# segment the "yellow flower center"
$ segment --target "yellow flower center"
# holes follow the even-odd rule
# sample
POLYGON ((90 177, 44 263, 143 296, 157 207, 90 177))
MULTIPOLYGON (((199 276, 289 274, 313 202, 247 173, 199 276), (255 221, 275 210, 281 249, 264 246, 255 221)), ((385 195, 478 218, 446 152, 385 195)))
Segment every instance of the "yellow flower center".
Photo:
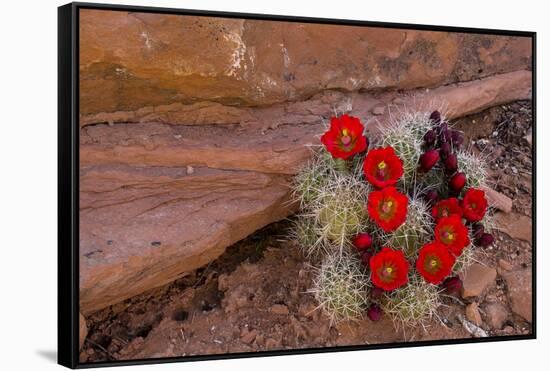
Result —
POLYGON ((436 267, 438 264, 436 260, 434 259, 432 259, 430 263, 431 267, 436 267))
POLYGON ((342 136, 348 136, 349 131, 347 130, 349 129, 343 129, 342 132, 342 136))
POLYGON ((378 164, 378 168, 382 170, 383 169, 386 167, 386 163, 383 161, 382 161, 378 164))
POLYGON ((384 202, 382 206, 382 211, 383 213, 387 213, 391 212, 392 207, 393 205, 393 201, 389 200, 389 201, 384 202))
POLYGON ((448 233, 448 237, 447 238, 452 241, 454 238, 455 237, 453 233, 448 233))
POLYGON ((387 274, 391 274, 393 270, 392 267, 387 267, 386 270, 387 274))

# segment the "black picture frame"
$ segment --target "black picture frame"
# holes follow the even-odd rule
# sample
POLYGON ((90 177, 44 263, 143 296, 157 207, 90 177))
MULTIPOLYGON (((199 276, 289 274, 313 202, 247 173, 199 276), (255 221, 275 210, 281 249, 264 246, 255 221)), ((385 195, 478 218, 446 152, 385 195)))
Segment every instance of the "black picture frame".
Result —
POLYGON ((137 6, 115 5, 77 2, 58 7, 58 363, 69 368, 83 368, 191 361, 300 354, 327 352, 442 345, 536 339, 537 328, 536 305, 537 301, 536 288, 536 145, 536 32, 409 24, 273 15, 223 12, 137 6), (531 38, 532 44, 532 115, 533 119, 532 136, 532 187, 533 191, 532 210, 532 250, 533 272, 532 279, 533 301, 533 325, 531 334, 465 339, 456 339, 365 345, 237 353, 166 358, 159 358, 91 363, 84 364, 79 362, 79 228, 79 98, 79 13, 81 9, 128 11, 163 14, 193 15, 260 20, 277 20, 291 22, 345 25, 483 34, 492 35, 519 36, 531 38))

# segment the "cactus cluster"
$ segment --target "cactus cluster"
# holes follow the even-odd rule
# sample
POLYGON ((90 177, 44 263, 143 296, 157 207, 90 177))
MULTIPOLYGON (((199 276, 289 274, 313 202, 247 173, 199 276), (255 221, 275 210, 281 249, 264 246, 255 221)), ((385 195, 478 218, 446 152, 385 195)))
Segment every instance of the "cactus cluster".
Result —
POLYGON ((457 274, 476 261, 479 251, 492 243, 490 214, 485 217, 487 209, 483 193, 479 188, 487 185, 487 173, 484 159, 463 148, 463 135, 449 125, 439 112, 420 112, 406 111, 392 118, 390 124, 379 128, 379 135, 369 143, 359 119, 345 115, 331 120, 330 127, 320 140, 325 147, 315 147, 311 161, 296 176, 293 185, 294 194, 301 207, 290 236, 314 265, 315 277, 312 290, 323 311, 334 321, 358 319, 365 315, 375 321, 388 314, 396 326, 407 327, 421 325, 434 316, 441 302, 440 293, 453 291, 461 285, 457 274))

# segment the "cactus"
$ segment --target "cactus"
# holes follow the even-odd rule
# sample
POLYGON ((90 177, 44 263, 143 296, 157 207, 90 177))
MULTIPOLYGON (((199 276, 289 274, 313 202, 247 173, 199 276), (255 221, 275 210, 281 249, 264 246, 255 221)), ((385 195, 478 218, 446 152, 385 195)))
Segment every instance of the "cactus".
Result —
POLYGON ((393 119, 389 126, 380 126, 381 136, 381 145, 393 147, 397 155, 403 162, 403 167, 404 173, 403 178, 403 182, 405 189, 409 188, 415 181, 419 158, 422 152, 423 136, 425 132, 431 128, 433 124, 429 119, 429 113, 405 112, 400 115, 398 119, 393 119))
POLYGON ((479 156, 474 154, 467 150, 461 150, 457 152, 458 168, 466 174, 467 182, 465 188, 473 187, 477 188, 482 187, 487 185, 487 179, 488 175, 486 165, 486 161, 479 156))
POLYGON ((326 244, 333 244, 338 247, 340 251, 349 243, 351 238, 361 230, 366 218, 364 209, 369 191, 368 185, 355 177, 336 173, 326 183, 319 192, 316 200, 308 206, 316 219, 317 232, 326 244))
MULTIPOLYGON (((432 202, 456 195, 450 189, 450 183, 455 192, 459 192, 465 182, 449 181, 451 175, 464 172, 467 184, 463 189, 487 186, 486 159, 460 147, 462 139, 456 130, 446 130, 447 124, 434 128, 434 121, 429 118, 437 112, 426 111, 416 112, 402 110, 398 116, 391 117, 390 125, 380 127, 380 139, 371 140, 371 148, 391 146, 403 163, 404 174, 396 185, 399 191, 408 195, 409 199, 406 221, 391 232, 385 232, 368 217, 365 208, 371 188, 363 173, 364 154, 359 153, 347 160, 333 159, 330 153, 322 149, 314 151, 313 160, 299 172, 293 185, 295 197, 300 203, 302 211, 292 227, 291 237, 311 260, 318 263, 313 287, 309 292, 315 295, 320 307, 334 321, 360 318, 367 308, 370 279, 352 242, 358 232, 368 232, 372 238, 372 250, 363 255, 366 263, 368 256, 384 246, 402 250, 412 264, 417 258, 419 249, 434 239, 434 221, 426 198, 432 202), (419 168, 420 157, 423 153, 422 164, 419 168), (439 160, 442 150, 445 155, 439 160)), ((376 302, 392 319, 396 328, 424 326, 425 322, 436 315, 440 303, 440 288, 425 281, 411 265, 408 284, 392 291, 386 292, 376 302)), ((470 231, 470 243, 456 260, 452 270, 453 274, 462 272, 478 259, 483 250, 475 246, 472 229, 470 231)), ((493 225, 490 211, 482 221, 485 231, 490 232, 493 225)))
POLYGON ((295 177, 292 185, 294 198, 299 201, 301 209, 306 209, 308 205, 314 202, 317 198, 321 189, 323 188, 330 173, 334 171, 335 165, 335 161, 326 152, 317 150, 314 149, 312 158, 298 173, 295 177))
POLYGON ((439 295, 440 290, 437 286, 427 283, 420 277, 413 273, 409 278, 408 284, 390 292, 386 292, 381 303, 382 308, 392 319, 396 328, 400 327, 414 327, 422 325, 436 314, 437 310, 441 303, 439 295))
POLYGON ((482 251, 472 244, 471 242, 466 248, 464 248, 460 256, 458 256, 452 269, 452 273, 456 274, 465 272, 470 266, 478 261, 478 256, 482 251))
POLYGON ((316 269, 316 277, 314 281, 314 287, 307 292, 314 294, 319 303, 319 307, 329 316, 332 322, 337 322, 347 320, 354 320, 361 317, 368 304, 368 298, 369 276, 365 273, 357 256, 350 253, 334 254, 327 256, 320 267, 316 269))
POLYGON ((319 258, 326 254, 329 250, 317 233, 317 229, 315 225, 315 219, 312 215, 306 214, 300 214, 293 221, 290 231, 290 240, 294 242, 302 251, 306 256, 315 259, 319 258))
POLYGON ((403 250, 408 259, 412 259, 416 258, 419 249, 426 243, 433 239, 433 221, 429 208, 420 197, 412 197, 409 202, 406 222, 399 227, 394 232, 388 234, 378 231, 377 238, 380 242, 382 246, 388 246, 403 250))

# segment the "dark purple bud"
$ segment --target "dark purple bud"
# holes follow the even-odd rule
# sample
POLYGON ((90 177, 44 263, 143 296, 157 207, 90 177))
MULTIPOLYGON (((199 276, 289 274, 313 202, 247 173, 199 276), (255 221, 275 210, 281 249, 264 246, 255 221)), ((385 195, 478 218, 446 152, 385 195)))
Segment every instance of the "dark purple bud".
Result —
POLYGON ((431 206, 435 204, 438 200, 438 192, 435 190, 428 190, 424 195, 424 199, 429 206, 431 206))
POLYGON ((463 144, 464 138, 461 132, 460 132, 456 130, 452 130, 451 133, 451 140, 454 148, 458 148, 463 144))
POLYGON ((439 135, 440 142, 444 143, 446 142, 450 143, 451 141, 451 132, 449 129, 445 128, 443 130, 443 127, 440 131, 440 137, 439 135))
POLYGON ((456 296, 460 295, 460 292, 462 288, 462 282, 459 277, 455 276, 451 277, 446 278, 442 284, 442 286, 446 294, 456 296))
POLYGON ((380 320, 382 316, 382 311, 380 307, 376 304, 372 304, 369 308, 367 312, 367 315, 370 320, 375 322, 380 320))
POLYGON ((479 239, 477 240, 476 241, 476 245, 484 248, 488 247, 494 242, 494 238, 492 234, 487 233, 483 233, 479 239))
POLYGON ((451 152, 451 148, 449 143, 447 142, 443 142, 440 147, 439 154, 442 159, 446 159, 451 152))
POLYGON ((440 112, 436 110, 432 112, 429 118, 434 122, 434 123, 439 124, 441 120, 441 116, 440 112))
POLYGON ((428 172, 439 160, 439 153, 437 150, 433 149, 426 152, 421 155, 419 160, 420 170, 423 172, 428 172))
POLYGON ((376 287, 373 287, 370 292, 370 296, 372 300, 377 300, 381 298, 384 292, 384 290, 380 288, 376 287))
POLYGON ((436 130, 432 129, 426 132, 423 138, 425 144, 429 146, 432 146, 435 142, 437 138, 436 130))
POLYGON ((361 254, 361 262, 364 267, 369 268, 369 266, 370 260, 373 255, 370 251, 366 251, 361 254))
POLYGON ((475 223, 472 227, 472 235, 474 240, 479 240, 482 236, 484 233, 484 226, 480 223, 475 223))
POLYGON ((452 174, 456 172, 458 167, 457 158, 456 154, 450 153, 445 160, 444 165, 445 163, 445 170, 447 174, 452 174))

